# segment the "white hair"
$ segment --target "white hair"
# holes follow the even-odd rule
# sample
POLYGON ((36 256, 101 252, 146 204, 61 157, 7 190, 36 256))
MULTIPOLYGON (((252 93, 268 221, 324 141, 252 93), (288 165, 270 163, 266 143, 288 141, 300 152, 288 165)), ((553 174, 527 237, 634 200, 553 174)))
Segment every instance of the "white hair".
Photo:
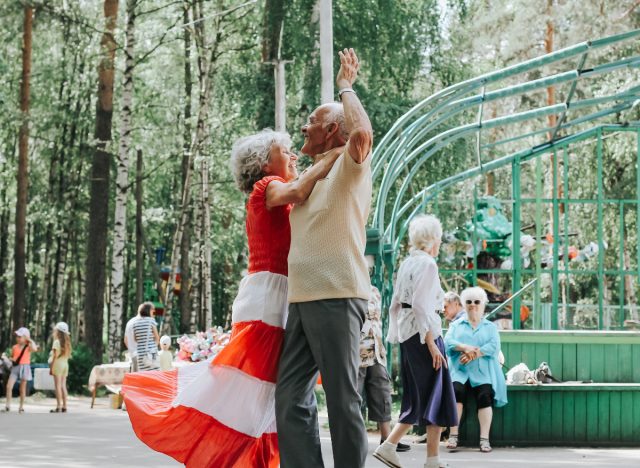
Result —
POLYGON ((445 293, 444 298, 444 302, 447 303, 457 303, 461 305, 462 305, 461 299, 459 295, 455 292, 453 291, 449 291, 445 293))
POLYGON ((476 286, 477 287, 469 287, 462 291, 461 296, 462 303, 465 304, 467 300, 480 300, 485 306, 488 302, 488 298, 486 293, 484 289, 476 286))
POLYGON ((442 236, 442 227, 440 221, 434 215, 419 215, 412 219, 409 228, 409 241, 412 248, 418 250, 430 249, 442 236))
POLYGON ((288 133, 280 132, 276 132, 270 129, 265 129, 259 133, 240 138, 234 142, 231 153, 230 163, 236 184, 240 190, 246 193, 250 193, 255 183, 263 177, 263 168, 267 164, 271 148, 274 144, 278 144, 286 148, 290 148, 291 144, 291 139, 288 133))
POLYGON ((349 133, 346 128, 345 118, 343 105, 340 103, 334 102, 321 105, 318 109, 326 109, 324 116, 323 123, 324 125, 334 123, 338 124, 339 133, 346 141, 349 137, 349 133))

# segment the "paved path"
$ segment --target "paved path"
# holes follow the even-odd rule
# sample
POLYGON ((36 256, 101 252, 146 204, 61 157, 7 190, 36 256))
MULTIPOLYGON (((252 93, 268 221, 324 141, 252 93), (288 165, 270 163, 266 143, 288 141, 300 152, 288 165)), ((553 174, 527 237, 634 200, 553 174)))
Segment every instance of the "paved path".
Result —
MULTIPOLYGON (((53 399, 28 399, 24 414, 16 414, 17 405, 14 400, 14 412, 0 415, 0 468, 33 468, 37 467, 74 468, 97 467, 146 467, 166 468, 181 466, 170 458, 150 450, 137 439, 131 429, 126 412, 110 409, 106 398, 97 399, 94 410, 89 409, 90 399, 72 397, 67 414, 48 414, 49 409, 56 404, 53 399)), ((472 449, 464 449, 456 453, 443 453, 442 458, 448 462, 452 468, 523 468, 527 467, 560 468, 576 467, 587 468, 640 468, 640 449, 594 449, 544 448, 540 449, 497 449, 489 454, 482 454, 472 449)), ((400 455, 405 468, 422 468, 425 460, 425 445, 412 445, 412 451, 400 455)), ((327 431, 323 429, 322 436, 323 451, 327 468, 332 468, 330 439, 327 431)), ((365 468, 385 468, 382 464, 369 456, 365 468)), ((369 449, 371 454, 377 443, 378 434, 369 434, 369 449)))

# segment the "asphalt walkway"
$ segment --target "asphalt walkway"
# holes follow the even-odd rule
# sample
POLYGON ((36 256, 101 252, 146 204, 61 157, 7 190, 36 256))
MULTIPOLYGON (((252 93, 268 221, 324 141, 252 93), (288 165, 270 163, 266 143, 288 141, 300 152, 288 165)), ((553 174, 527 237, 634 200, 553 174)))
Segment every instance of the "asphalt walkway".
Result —
MULTIPOLYGON (((136 438, 130 426, 126 412, 109 408, 108 398, 98 398, 94 410, 90 409, 90 398, 71 398, 68 414, 50 414, 49 409, 56 405, 52 398, 35 397, 29 398, 23 414, 18 414, 15 399, 12 413, 0 413, 0 468, 13 468, 51 467, 62 468, 109 467, 148 467, 164 468, 182 466, 170 458, 149 449, 136 438)), ((561 448, 495 449, 491 454, 482 454, 473 449, 463 449, 456 453, 447 453, 443 448, 442 459, 448 462, 452 468, 522 468, 527 467, 560 468, 576 467, 589 468, 640 468, 640 450, 639 449, 587 449, 561 448)), ((401 460, 406 468, 422 468, 425 460, 425 444, 416 444, 410 452, 401 454, 401 460)), ((321 436, 326 468, 333 467, 331 456, 331 443, 328 431, 323 428, 321 436)), ((370 456, 380 437, 372 432, 369 436, 369 455, 365 468, 383 468, 385 466, 370 456)), ((326 418, 322 418, 321 425, 326 427, 326 418)), ((404 441, 412 442, 409 437, 404 441)))

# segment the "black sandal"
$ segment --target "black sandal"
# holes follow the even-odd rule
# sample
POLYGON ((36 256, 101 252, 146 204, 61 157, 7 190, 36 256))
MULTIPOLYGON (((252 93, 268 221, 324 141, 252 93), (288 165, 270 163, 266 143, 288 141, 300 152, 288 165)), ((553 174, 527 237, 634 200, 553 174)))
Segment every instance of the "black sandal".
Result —
POLYGON ((67 411, 67 409, 68 408, 65 407, 61 408, 61 412, 64 413, 68 412, 67 411))
POLYGON ((61 408, 54 408, 56 409, 52 409, 51 408, 50 413, 57 413, 61 412, 61 408))

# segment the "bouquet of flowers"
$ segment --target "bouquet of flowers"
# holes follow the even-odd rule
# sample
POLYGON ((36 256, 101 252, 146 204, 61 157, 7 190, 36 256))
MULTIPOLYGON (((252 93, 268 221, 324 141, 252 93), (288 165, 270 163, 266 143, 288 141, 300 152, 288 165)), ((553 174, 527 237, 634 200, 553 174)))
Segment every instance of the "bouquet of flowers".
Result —
POLYGON ((210 359, 223 349, 230 339, 230 332, 223 331, 222 327, 214 327, 205 332, 197 332, 192 336, 184 335, 176 340, 179 346, 178 359, 195 362, 210 359))

